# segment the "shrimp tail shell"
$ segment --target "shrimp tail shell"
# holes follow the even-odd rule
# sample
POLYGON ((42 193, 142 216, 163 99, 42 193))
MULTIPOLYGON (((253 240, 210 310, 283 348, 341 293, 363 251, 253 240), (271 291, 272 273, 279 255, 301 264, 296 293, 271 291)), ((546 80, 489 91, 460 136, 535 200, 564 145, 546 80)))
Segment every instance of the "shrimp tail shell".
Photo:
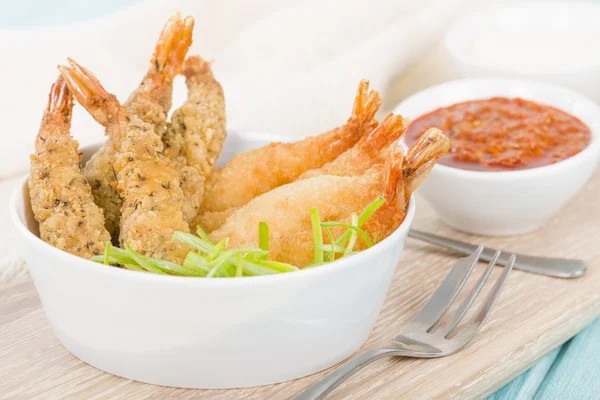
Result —
POLYGON ((49 96, 49 100, 46 109, 46 115, 55 117, 60 115, 64 120, 64 124, 69 124, 71 120, 73 102, 73 98, 67 85, 63 77, 60 75, 52 86, 49 96))
POLYGON ((120 104, 114 95, 108 93, 97 78, 93 73, 70 58, 68 58, 69 66, 57 66, 65 80, 69 88, 77 100, 92 116, 98 123, 104 126, 108 125, 110 119, 116 116, 120 110, 120 104))
POLYGON ((386 161, 384 172, 384 198, 387 204, 391 204, 395 201, 400 209, 404 209, 406 205, 405 187, 403 171, 404 157, 401 146, 399 144, 386 161))
POLYGON ((363 153, 367 154, 371 157, 376 157, 379 153, 381 151, 402 136, 406 129, 405 119, 399 115, 390 114, 379 123, 379 126, 360 139, 358 145, 363 153))
POLYGON ((364 79, 359 83, 352 112, 353 117, 357 119, 360 125, 370 123, 372 123, 375 116, 381 105, 382 101, 380 94, 374 90, 369 91, 369 81, 364 79))
POLYGON ((188 50, 192 42, 192 33, 194 25, 194 21, 193 17, 189 16, 182 21, 179 13, 175 13, 168 21, 162 31, 156 46, 152 61, 156 72, 152 76, 153 79, 166 79, 171 80, 181 72, 183 63, 188 50))

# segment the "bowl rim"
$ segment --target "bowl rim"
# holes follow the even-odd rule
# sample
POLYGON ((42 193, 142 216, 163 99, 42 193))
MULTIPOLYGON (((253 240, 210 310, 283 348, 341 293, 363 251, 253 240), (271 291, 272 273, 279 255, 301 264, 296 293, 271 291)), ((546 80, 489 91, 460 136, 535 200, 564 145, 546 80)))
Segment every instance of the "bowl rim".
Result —
MULTIPOLYGON (((108 268, 103 264, 79 257, 57 248, 42 240, 29 229, 21 218, 19 201, 26 208, 26 200, 23 195, 24 191, 28 189, 28 173, 12 192, 9 205, 9 211, 13 225, 22 241, 30 241, 33 246, 41 246, 41 251, 48 251, 56 258, 63 258, 65 264, 69 267, 80 269, 83 265, 75 265, 83 262, 91 273, 112 274, 120 279, 139 279, 151 282, 158 282, 216 287, 247 286, 251 284, 259 284, 297 279, 306 276, 318 277, 336 273, 340 270, 350 267, 352 263, 368 268, 368 261, 375 252, 382 252, 392 247, 401 236, 407 236, 416 212, 416 202, 414 196, 411 196, 404 221, 387 237, 372 247, 359 252, 349 257, 316 268, 302 269, 292 272, 258 276, 246 276, 241 278, 221 279, 199 279, 192 277, 146 273, 116 267, 108 268)), ((227 132, 237 136, 270 140, 281 136, 262 133, 252 133, 244 134, 239 131, 227 132)), ((83 146, 79 151, 85 151, 101 144, 96 143, 88 146, 83 146)))
MULTIPOLYGON (((543 174, 551 174, 561 169, 567 168, 574 164, 581 162, 586 158, 598 153, 600 149, 600 129, 594 129, 594 125, 600 126, 600 105, 583 95, 567 88, 554 84, 533 80, 518 78, 496 77, 471 77, 448 81, 426 88, 407 97, 394 108, 394 114, 402 114, 402 110, 408 104, 421 102, 421 98, 440 92, 452 91, 457 88, 491 84, 500 84, 508 90, 512 87, 541 88, 551 91, 560 92, 564 97, 568 97, 584 104, 588 107, 595 108, 598 113, 594 113, 596 120, 593 124, 579 117, 591 130, 591 141, 583 150, 575 155, 556 163, 525 169, 505 171, 487 171, 469 170, 445 165, 438 163, 434 166, 434 170, 447 174, 451 173, 475 180, 511 180, 521 178, 533 178, 543 174)), ((414 120, 427 113, 447 106, 439 105, 415 117, 414 120)), ((494 96, 475 96, 471 100, 486 99, 494 96)), ((499 92, 496 96, 505 97, 510 97, 499 92)), ((542 101, 528 99, 541 104, 547 104, 542 101)), ((401 138, 402 142, 406 148, 405 138, 401 138)), ((451 104, 454 104, 469 100, 461 100, 451 104)), ((564 111, 561 107, 551 106, 560 109, 564 111)))
MULTIPOLYGON (((495 67, 482 62, 478 62, 476 57, 467 55, 463 50, 464 37, 471 36, 468 32, 472 32, 473 26, 470 22, 474 19, 483 19, 492 22, 500 15, 522 15, 531 11, 541 10, 563 16, 567 14, 563 10, 568 9, 579 12, 600 14, 600 4, 588 2, 551 1, 547 2, 518 3, 485 7, 474 10, 462 16, 456 20, 446 29, 443 40, 444 45, 453 58, 466 65, 486 69, 497 74, 518 74, 519 70, 509 70, 505 68, 495 67)), ((579 63, 571 67, 567 66, 555 67, 546 73, 540 71, 540 75, 553 74, 580 73, 600 68, 600 61, 583 64, 579 63)), ((574 19, 572 15, 568 14, 569 18, 574 19)))

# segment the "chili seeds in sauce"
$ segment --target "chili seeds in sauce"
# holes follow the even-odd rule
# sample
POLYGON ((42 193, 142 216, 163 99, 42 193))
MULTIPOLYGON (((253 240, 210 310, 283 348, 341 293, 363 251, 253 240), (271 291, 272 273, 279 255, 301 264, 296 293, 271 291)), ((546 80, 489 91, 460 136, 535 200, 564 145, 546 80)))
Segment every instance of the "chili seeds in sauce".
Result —
POLYGON ((519 98, 496 98, 464 102, 435 110, 412 121, 408 127, 405 136, 410 147, 429 127, 438 127, 451 139, 451 151, 438 161, 442 164, 463 169, 487 171, 499 171, 525 169, 552 164, 573 156, 583 150, 591 141, 591 129, 577 118, 559 109, 519 98))

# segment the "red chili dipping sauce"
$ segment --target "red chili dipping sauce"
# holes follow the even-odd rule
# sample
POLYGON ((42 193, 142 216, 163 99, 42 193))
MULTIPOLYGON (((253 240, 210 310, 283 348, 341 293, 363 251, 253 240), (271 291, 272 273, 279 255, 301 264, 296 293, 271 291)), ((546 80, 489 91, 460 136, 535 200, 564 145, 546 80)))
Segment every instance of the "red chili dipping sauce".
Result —
POLYGON ((426 114, 411 122, 405 135, 409 147, 430 127, 438 127, 451 139, 451 151, 439 160, 441 164, 464 169, 486 171, 501 171, 533 168, 558 162, 581 152, 591 141, 591 129, 577 118, 561 110, 519 98, 498 98, 484 99, 455 104, 426 114))

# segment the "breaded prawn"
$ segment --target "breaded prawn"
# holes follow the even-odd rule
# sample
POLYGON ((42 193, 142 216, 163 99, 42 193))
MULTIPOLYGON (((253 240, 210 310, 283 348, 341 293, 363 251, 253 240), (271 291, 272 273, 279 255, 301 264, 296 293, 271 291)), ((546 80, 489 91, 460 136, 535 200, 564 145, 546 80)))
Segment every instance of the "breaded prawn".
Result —
POLYGON ((449 150, 449 139, 436 129, 428 131, 429 139, 420 142, 428 147, 427 151, 414 152, 425 156, 413 165, 418 166, 406 177, 403 170, 410 161, 405 164, 403 155, 399 146, 389 155, 385 163, 375 165, 363 174, 355 176, 345 176, 323 175, 290 183, 257 197, 241 208, 234 212, 220 228, 210 234, 212 239, 217 240, 229 237, 229 246, 235 248, 258 247, 258 223, 263 220, 269 225, 270 231, 275 233, 270 237, 269 258, 302 267, 311 263, 313 259, 313 236, 309 209, 316 207, 322 221, 350 221, 352 213, 360 214, 365 208, 379 196, 383 196, 386 202, 373 214, 362 228, 374 241, 385 238, 395 230, 404 220, 409 198, 415 188, 414 182, 421 182, 433 163, 449 150))
POLYGON ((111 143, 117 150, 114 164, 114 168, 117 178, 117 188, 124 201, 121 211, 120 242, 122 246, 127 244, 142 254, 174 262, 181 263, 189 250, 182 244, 171 239, 175 231, 189 232, 189 228, 184 218, 182 209, 184 201, 180 175, 174 162, 164 155, 161 139, 156 133, 153 126, 135 115, 128 115, 127 110, 121 106, 115 96, 109 94, 93 74, 70 59, 69 66, 60 66, 59 68, 75 97, 97 121, 106 127, 111 143))
POLYGON ((188 97, 185 103, 173 113, 171 121, 163 138, 165 145, 165 152, 174 156, 178 163, 183 175, 183 189, 186 200, 186 205, 184 212, 187 221, 191 222, 197 214, 203 199, 205 178, 212 172, 214 164, 221 152, 226 136, 226 126, 225 103, 223 90, 219 82, 214 78, 210 64, 198 56, 191 56, 185 61, 183 70, 188 90, 188 97))
POLYGON ((80 165, 81 157, 78 151, 78 142, 71 137, 70 132, 73 98, 63 78, 59 77, 52 87, 48 103, 35 144, 35 154, 31 156, 31 174, 28 182, 32 207, 35 218, 39 223, 41 238, 55 247, 86 259, 102 253, 106 242, 110 240, 110 236, 104 225, 104 219, 102 211, 94 202, 91 190, 80 165))
POLYGON ((188 164, 198 166, 204 176, 208 176, 221 152, 226 136, 226 124, 225 103, 223 90, 219 82, 214 77, 210 63, 204 60, 199 56, 190 56, 184 61, 183 72, 188 90, 188 97, 185 103, 174 112, 168 130, 171 135, 181 137, 176 147, 165 144, 165 151, 174 151, 176 155, 184 156, 188 164))
MULTIPOLYGON (((150 68, 140 84, 130 96, 125 105, 128 115, 134 115, 153 126, 156 134, 160 136, 164 135, 167 119, 167 114, 171 107, 172 90, 174 77, 180 73, 187 51, 192 42, 193 18, 189 16, 182 21, 178 13, 170 18, 165 25, 157 43, 150 64, 150 68)), ((84 170, 85 175, 90 182, 96 203, 102 208, 104 212, 107 229, 114 238, 118 237, 119 221, 123 201, 116 188, 116 176, 113 169, 113 165, 115 157, 115 148, 107 141, 92 157, 87 163, 84 170)))
POLYGON ((240 207, 259 195, 295 180, 304 172, 320 167, 329 162, 351 147, 365 134, 373 129, 373 118, 381 103, 380 95, 375 91, 368 92, 368 82, 364 80, 359 85, 352 113, 346 124, 321 135, 307 138, 296 143, 275 143, 238 155, 222 168, 213 172, 207 180, 202 211, 222 211, 232 207, 240 207))

